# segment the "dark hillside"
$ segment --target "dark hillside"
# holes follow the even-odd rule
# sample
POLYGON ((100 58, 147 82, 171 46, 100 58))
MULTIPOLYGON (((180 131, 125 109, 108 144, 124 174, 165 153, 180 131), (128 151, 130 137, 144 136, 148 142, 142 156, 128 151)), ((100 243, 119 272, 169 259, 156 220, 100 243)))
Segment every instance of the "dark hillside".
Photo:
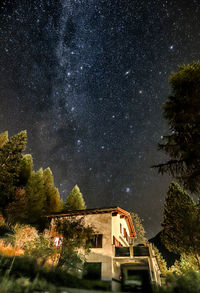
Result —
POLYGON ((164 245, 162 242, 161 237, 161 232, 159 232, 156 236, 150 239, 149 240, 150 243, 154 244, 162 255, 166 262, 168 268, 172 266, 173 265, 175 261, 180 259, 180 257, 179 255, 169 251, 164 245))

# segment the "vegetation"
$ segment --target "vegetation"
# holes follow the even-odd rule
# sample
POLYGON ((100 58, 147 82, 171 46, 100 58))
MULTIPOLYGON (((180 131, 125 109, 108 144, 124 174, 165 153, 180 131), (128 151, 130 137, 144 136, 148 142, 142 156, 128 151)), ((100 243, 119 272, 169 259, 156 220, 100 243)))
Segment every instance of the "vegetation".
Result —
POLYGON ((84 222, 84 218, 82 217, 78 219, 74 217, 69 219, 58 219, 60 218, 54 220, 55 230, 58 235, 62 235, 62 244, 59 249, 59 258, 58 262, 57 267, 64 267, 68 271, 76 271, 82 269, 82 266, 85 259, 85 255, 89 252, 90 244, 89 240, 93 237, 94 232, 91 226, 86 226, 84 222), (82 248, 82 253, 78 252, 78 248, 82 248))
POLYGON ((70 274, 65 270, 60 268, 54 267, 44 267, 37 263, 36 259, 25 256, 18 256, 12 257, 4 256, 0 256, 0 280, 1 288, 0 292, 17 292, 21 293, 28 292, 35 292, 39 291, 58 292, 58 287, 64 287, 83 288, 92 289, 98 286, 101 288, 105 288, 105 285, 101 282, 90 282, 83 280, 79 278, 74 275, 70 274))
POLYGON ((168 121, 170 129, 170 134, 163 136, 164 143, 159 144, 159 149, 164 151, 170 157, 169 161, 153 166, 157 168, 159 172, 163 173, 167 172, 179 181, 186 188, 192 192, 200 192, 200 150, 199 146, 200 138, 200 80, 200 62, 195 62, 189 65, 179 66, 177 71, 170 76, 169 80, 172 90, 172 95, 167 100, 164 106, 164 116, 168 121))
POLYGON ((72 190, 70 194, 67 198, 66 200, 65 209, 70 210, 77 210, 86 209, 86 205, 82 194, 80 191, 79 187, 76 184, 75 186, 72 190))
MULTIPOLYGON (((1 267, 0 272, 1 292, 6 292, 10 290, 16 292, 31 292, 36 289, 39 290, 47 289, 54 293, 55 287, 46 283, 55 281, 59 286, 86 287, 90 285, 84 284, 75 277, 66 274, 67 272, 74 273, 83 266, 84 256, 77 251, 81 247, 84 253, 89 252, 89 239, 93 233, 93 228, 84 226, 83 219, 57 220, 55 222, 56 231, 44 229, 48 222, 46 215, 63 210, 63 203, 60 197, 58 189, 54 185, 53 175, 49 167, 44 170, 41 168, 37 171, 33 171, 33 160, 31 154, 24 154, 27 136, 26 130, 10 138, 8 136, 8 132, 0 133, 0 206, 2 213, 0 220, 0 255, 1 267), (56 235, 62 241, 62 245, 56 246, 54 240, 56 235)), ((68 209, 81 209, 86 207, 83 197, 77 185, 75 186, 67 200, 67 205, 68 209)))
POLYGON ((17 222, 27 224, 31 224, 41 229, 45 226, 44 216, 53 212, 57 212, 63 209, 63 203, 60 197, 58 189, 54 185, 53 175, 49 167, 45 170, 41 169, 36 172, 33 169, 33 160, 31 154, 23 154, 26 147, 27 135, 26 131, 23 131, 9 138, 7 132, 0 134, 0 207, 4 216, 9 223, 13 224, 17 222))
POLYGON ((199 264, 200 244, 200 222, 199 207, 197 203, 192 199, 190 195, 183 191, 179 185, 175 183, 171 183, 166 197, 164 209, 164 219, 162 224, 163 230, 162 238, 165 245, 169 250, 180 254, 184 253, 189 254, 194 254, 199 264))
POLYGON ((183 254, 181 257, 180 261, 176 261, 176 262, 170 269, 167 273, 166 275, 165 284, 160 288, 159 293, 191 293, 195 293, 200 292, 200 272, 196 260, 193 255, 189 255, 183 254))
POLYGON ((25 150, 27 137, 26 130, 16 135, 11 137, 8 140, 8 134, 4 132, 0 136, 0 146, 1 144, 0 153, 0 196, 1 200, 0 203, 0 207, 4 209, 7 205, 13 201, 15 192, 20 185, 20 177, 22 166, 21 161, 23 157, 23 151, 25 150))
POLYGON ((147 238, 145 236, 146 232, 142 223, 143 222, 143 218, 142 220, 137 213, 132 212, 131 214, 132 220, 133 221, 136 234, 136 241, 139 242, 146 242, 147 240, 147 238))
POLYGON ((163 257, 162 255, 157 248, 153 245, 153 250, 157 260, 160 270, 162 276, 165 276, 167 273, 168 272, 166 262, 163 257))

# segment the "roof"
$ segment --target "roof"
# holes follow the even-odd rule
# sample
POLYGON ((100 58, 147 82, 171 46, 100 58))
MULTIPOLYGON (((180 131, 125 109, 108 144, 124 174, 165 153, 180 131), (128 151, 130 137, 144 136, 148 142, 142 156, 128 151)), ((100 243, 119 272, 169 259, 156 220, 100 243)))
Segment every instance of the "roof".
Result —
POLYGON ((81 210, 65 211, 60 212, 51 214, 52 215, 46 216, 49 218, 57 218, 71 216, 76 216, 83 215, 81 216, 92 214, 114 213, 117 213, 124 216, 130 233, 130 237, 136 237, 136 235, 132 220, 130 213, 126 211, 119 207, 108 207, 104 208, 86 209, 81 210))

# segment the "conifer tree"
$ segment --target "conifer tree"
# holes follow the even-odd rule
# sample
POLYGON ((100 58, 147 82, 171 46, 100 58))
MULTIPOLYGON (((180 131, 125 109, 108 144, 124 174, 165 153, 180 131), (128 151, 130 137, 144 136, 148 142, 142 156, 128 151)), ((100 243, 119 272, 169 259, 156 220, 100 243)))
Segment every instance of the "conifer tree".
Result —
POLYGON ((184 191, 182 189, 177 183, 171 183, 165 200, 164 211, 164 219, 162 225, 163 226, 162 239, 165 245, 169 250, 180 254, 184 253, 188 254, 190 253, 194 255, 198 260, 200 253, 200 215, 198 205, 194 201, 191 196, 184 191))
POLYGON ((159 172, 163 174, 167 172, 179 181, 184 187, 192 192, 200 192, 200 62, 195 62, 189 65, 179 66, 177 71, 170 76, 169 80, 172 90, 172 95, 167 100, 164 106, 164 116, 169 123, 170 133, 167 135, 163 136, 163 143, 159 144, 159 149, 164 151, 169 156, 169 160, 160 164, 152 166, 158 168, 159 172))
POLYGON ((22 158, 20 163, 21 165, 21 169, 19 178, 20 184, 21 186, 25 186, 27 184, 28 180, 32 173, 33 169, 33 159, 31 154, 24 154, 22 158))
POLYGON ((8 131, 6 131, 2 133, 0 135, 0 150, 8 141, 8 131))
POLYGON ((33 171, 29 179, 25 188, 26 189, 27 201, 27 210, 29 219, 28 220, 30 224, 39 224, 41 218, 45 213, 45 205, 46 199, 44 185, 43 169, 42 168, 35 172, 33 171))
POLYGON ((0 160, 0 206, 3 208, 12 201, 15 193, 16 188, 19 186, 21 167, 21 161, 23 154, 24 149, 25 150, 26 146, 27 136, 26 131, 23 131, 11 137, 7 141, 7 133, 2 134, 1 137, 0 160))
POLYGON ((49 214, 51 213, 60 211, 63 207, 63 203, 60 198, 60 195, 58 190, 54 185, 54 181, 52 172, 50 168, 48 168, 43 171, 44 185, 45 199, 46 197, 45 204, 45 214, 49 214))
POLYGON ((137 213, 132 212, 131 215, 133 222, 136 234, 136 241, 139 242, 146 242, 147 240, 147 238, 145 236, 146 232, 142 223, 143 222, 143 218, 142 220, 137 213))
POLYGON ((70 194, 67 198, 65 207, 66 207, 67 210, 77 210, 86 209, 86 205, 82 194, 80 191, 79 187, 76 184, 75 186, 72 190, 70 194))

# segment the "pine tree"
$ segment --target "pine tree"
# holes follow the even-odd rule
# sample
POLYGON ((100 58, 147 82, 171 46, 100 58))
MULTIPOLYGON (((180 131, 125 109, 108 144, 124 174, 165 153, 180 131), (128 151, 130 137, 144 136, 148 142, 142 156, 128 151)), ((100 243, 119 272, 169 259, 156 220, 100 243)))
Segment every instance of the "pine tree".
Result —
POLYGON ((172 74, 169 79, 172 90, 172 95, 167 100, 164 106, 164 116, 169 123, 170 131, 169 135, 163 136, 163 143, 159 145, 159 149, 164 151, 170 158, 170 160, 152 167, 157 167, 159 172, 163 174, 167 172, 179 181, 186 188, 192 192, 196 192, 200 191, 200 62, 195 62, 191 64, 178 67, 178 71, 172 74))
POLYGON ((29 224, 31 224, 36 225, 40 223, 42 215, 43 217, 45 213, 45 205, 46 199, 44 185, 43 169, 42 168, 35 172, 33 171, 29 179, 25 188, 27 197, 27 210, 29 219, 28 220, 29 224))
POLYGON ((86 205, 82 194, 80 191, 79 187, 76 184, 75 186, 68 197, 67 196, 66 204, 65 206, 67 210, 77 210, 86 209, 86 205))
POLYGON ((25 186, 27 184, 28 180, 32 173, 33 169, 33 159, 31 154, 24 154, 22 158, 20 164, 21 164, 21 168, 20 172, 19 181, 21 186, 25 186))
POLYGON ((143 222, 143 218, 142 220, 137 213, 133 213, 132 211, 131 215, 133 222, 136 234, 136 241, 139 242, 146 242, 147 240, 147 238, 145 236, 146 232, 142 223, 143 222))
POLYGON ((2 133, 0 135, 0 150, 8 141, 8 131, 6 131, 2 133))
POLYGON ((19 186, 21 167, 21 160, 23 156, 23 152, 26 147, 27 136, 26 131, 23 131, 18 134, 9 138, 7 142, 7 133, 4 133, 3 137, 1 134, 0 162, 0 206, 3 208, 12 201, 15 193, 16 188, 19 186))
POLYGON ((162 239, 165 245, 169 250, 179 254, 184 253, 188 254, 191 253, 195 255, 198 260, 200 252, 200 215, 198 205, 194 201, 191 196, 184 191, 182 189, 177 183, 171 183, 165 200, 164 211, 164 219, 162 224, 163 228, 162 239))
POLYGON ((45 213, 46 215, 51 214, 51 213, 60 211, 63 207, 63 203, 60 198, 60 195, 58 190, 54 185, 54 181, 52 172, 50 168, 46 168, 43 173, 44 183, 44 190, 46 199, 45 202, 45 213))

